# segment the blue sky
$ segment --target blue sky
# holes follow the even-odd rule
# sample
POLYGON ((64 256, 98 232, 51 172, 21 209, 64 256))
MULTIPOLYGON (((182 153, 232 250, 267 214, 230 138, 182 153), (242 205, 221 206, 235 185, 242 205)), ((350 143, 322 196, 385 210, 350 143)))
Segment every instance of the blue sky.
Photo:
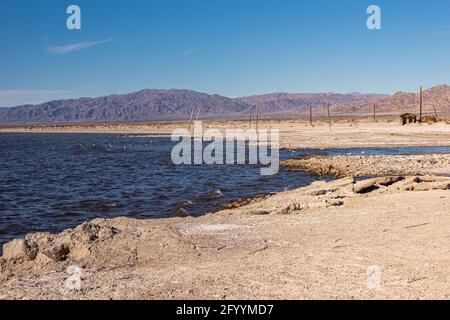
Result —
POLYGON ((450 0, 420 1, 302 0, 93 0, 0 0, 0 106, 39 102, 58 98, 101 95, 130 92, 146 88, 183 88, 235 97, 270 92, 369 92, 392 93, 398 91, 416 91, 420 84, 427 86, 450 82, 450 0), (382 12, 382 30, 367 30, 366 25, 366 9, 371 4, 380 5, 382 12), (66 9, 71 3, 81 7, 82 29, 69 31, 66 27, 66 9))

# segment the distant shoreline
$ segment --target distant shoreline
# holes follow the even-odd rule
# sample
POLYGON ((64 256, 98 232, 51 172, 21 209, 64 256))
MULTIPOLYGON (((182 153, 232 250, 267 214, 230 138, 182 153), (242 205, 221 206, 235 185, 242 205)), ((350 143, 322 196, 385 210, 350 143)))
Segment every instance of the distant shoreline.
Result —
MULTIPOLYGON (((314 120, 312 127, 307 120, 289 120, 261 119, 259 127, 280 129, 280 148, 297 149, 366 148, 408 147, 421 146, 450 146, 450 122, 444 121, 433 124, 416 124, 401 126, 399 118, 391 118, 387 120, 353 119, 341 120, 332 119, 331 131, 327 120, 314 120)), ((0 133, 99 133, 122 134, 147 134, 163 136, 170 136, 175 129, 188 127, 188 121, 174 121, 170 122, 132 123, 73 125, 26 126, 0 127, 0 133)), ((212 128, 222 130, 232 128, 249 129, 249 120, 207 120, 202 124, 205 129, 212 128)))

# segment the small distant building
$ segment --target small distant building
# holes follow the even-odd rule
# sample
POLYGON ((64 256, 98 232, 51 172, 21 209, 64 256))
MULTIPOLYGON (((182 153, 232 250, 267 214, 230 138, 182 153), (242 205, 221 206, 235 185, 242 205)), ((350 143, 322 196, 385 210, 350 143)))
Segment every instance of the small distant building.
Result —
POLYGON ((400 116, 402 124, 403 125, 409 124, 412 123, 416 123, 417 121, 417 115, 410 113, 406 113, 401 115, 400 116))

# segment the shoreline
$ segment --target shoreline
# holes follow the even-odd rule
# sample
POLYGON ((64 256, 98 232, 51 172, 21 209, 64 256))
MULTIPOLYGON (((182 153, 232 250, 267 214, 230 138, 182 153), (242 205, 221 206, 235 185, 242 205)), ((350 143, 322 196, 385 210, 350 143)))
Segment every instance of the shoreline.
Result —
POLYGON ((251 298, 258 299, 387 299, 446 298, 449 283, 440 281, 441 273, 435 270, 448 270, 450 262, 447 256, 445 236, 448 232, 450 203, 449 198, 450 178, 440 177, 419 178, 404 176, 360 181, 355 185, 350 177, 330 182, 316 182, 307 187, 275 194, 240 207, 198 217, 139 220, 126 218, 96 219, 58 234, 38 233, 8 243, 0 260, 0 299, 196 299, 200 298, 227 299, 251 298), (383 281, 380 289, 374 290, 367 288, 366 269, 377 264, 383 272, 383 281), (75 264, 83 275, 80 290, 69 290, 64 284, 69 277, 66 269, 75 264))
POLYGON ((359 177, 367 177, 397 175, 414 175, 418 176, 433 175, 437 174, 450 176, 450 154, 423 154, 421 155, 367 155, 363 156, 359 155, 345 156, 329 156, 313 155, 297 159, 282 161, 279 166, 292 171, 300 170, 315 174, 326 175, 330 175, 336 177, 344 177, 348 176, 359 177))
MULTIPOLYGON (((306 120, 272 120, 262 119, 259 128, 278 129, 280 134, 280 149, 309 149, 363 148, 411 147, 430 146, 450 146, 450 122, 441 122, 434 124, 416 124, 403 126, 397 121, 386 121, 380 120, 376 122, 367 120, 334 120, 330 131, 327 121, 314 122, 312 127, 306 120)), ((174 129, 188 127, 188 122, 180 122, 135 124, 85 125, 60 126, 56 129, 52 126, 32 128, 28 127, 14 128, 0 128, 0 133, 35 133, 39 132, 54 133, 102 133, 138 135, 143 134, 150 134, 170 136, 174 129)), ((237 121, 216 121, 208 120, 203 123, 204 130, 212 128, 223 131, 227 129, 249 129, 248 121, 241 120, 237 121)))
MULTIPOLYGON (((408 171, 409 166, 416 167, 415 156, 401 156, 396 166, 392 165, 393 156, 368 156, 316 157, 308 163, 312 172, 319 173, 321 167, 336 168, 344 178, 329 182, 317 181, 306 187, 247 200, 214 213, 201 216, 138 220, 126 218, 96 219, 57 234, 38 233, 7 243, 0 261, 0 299, 335 299, 446 299, 450 288, 446 272, 450 267, 446 238, 450 227, 450 178, 430 169, 436 169, 436 156, 446 165, 450 155, 423 155, 430 160, 424 172, 408 171), (375 265, 383 272, 380 286, 375 289, 367 287, 367 271, 375 265), (81 272, 81 287, 74 290, 65 286, 70 276, 66 269, 75 265, 81 272), (363 176, 367 173, 378 173, 381 177, 357 180, 350 176, 363 176), (378 166, 383 158, 388 170, 383 172, 378 166)), ((274 123, 270 121, 265 125, 279 126, 281 133, 281 148, 321 149, 328 148, 374 148, 402 147, 396 143, 414 146, 450 146, 450 126, 445 124, 403 127, 391 124, 365 123, 356 127, 346 124, 336 125, 330 132, 326 125, 312 128, 305 124, 300 128, 293 122, 274 123)), ((297 169, 299 163, 292 163, 292 169, 297 169)), ((125 134, 147 134, 142 132, 125 134)))
MULTIPOLYGON (((370 147, 354 146, 329 147, 325 146, 319 147, 303 146, 294 146, 296 147, 288 146, 280 147, 279 150, 285 150, 298 151, 305 150, 309 151, 314 150, 319 150, 352 149, 357 149, 378 150, 382 149, 405 148, 445 148, 450 147, 450 140, 448 143, 438 144, 432 143, 428 144, 418 143, 414 143, 414 142, 407 144, 384 143, 379 145, 371 145, 370 147)), ((171 138, 171 134, 167 133, 163 133, 159 134, 155 132, 149 132, 131 133, 115 131, 66 131, 68 130, 60 131, 57 130, 53 131, 49 130, 41 131, 29 131, 25 130, 9 131, 0 129, 0 134, 16 133, 23 134, 31 133, 34 134, 66 134, 70 135, 75 134, 90 134, 109 135, 107 134, 135 137, 171 138)))

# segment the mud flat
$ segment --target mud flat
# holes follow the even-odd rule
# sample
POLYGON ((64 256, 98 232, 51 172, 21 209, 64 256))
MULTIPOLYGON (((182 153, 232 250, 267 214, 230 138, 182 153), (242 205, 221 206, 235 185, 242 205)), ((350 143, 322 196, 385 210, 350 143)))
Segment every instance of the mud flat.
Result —
POLYGON ((450 286, 450 254, 448 248, 448 236, 450 232, 450 178, 444 177, 393 176, 370 179, 356 182, 350 177, 330 182, 317 182, 307 187, 262 198, 245 206, 195 218, 178 218, 154 220, 136 220, 125 218, 95 220, 57 234, 38 233, 6 244, 0 263, 0 299, 7 299, 216 299, 237 299, 241 298, 270 299, 377 299, 414 299, 449 298, 450 286), (73 280, 67 272, 67 268, 74 265, 80 268, 80 289, 70 289, 66 280, 73 280), (368 272, 374 268, 380 271, 380 283, 368 285, 368 272))
POLYGON ((398 175, 427 175, 431 174, 450 175, 450 154, 438 155, 440 154, 432 154, 430 155, 388 155, 366 156, 313 156, 302 159, 289 160, 281 162, 282 166, 291 170, 304 170, 313 173, 330 175, 340 177, 350 176, 361 177, 375 176, 398 175))

